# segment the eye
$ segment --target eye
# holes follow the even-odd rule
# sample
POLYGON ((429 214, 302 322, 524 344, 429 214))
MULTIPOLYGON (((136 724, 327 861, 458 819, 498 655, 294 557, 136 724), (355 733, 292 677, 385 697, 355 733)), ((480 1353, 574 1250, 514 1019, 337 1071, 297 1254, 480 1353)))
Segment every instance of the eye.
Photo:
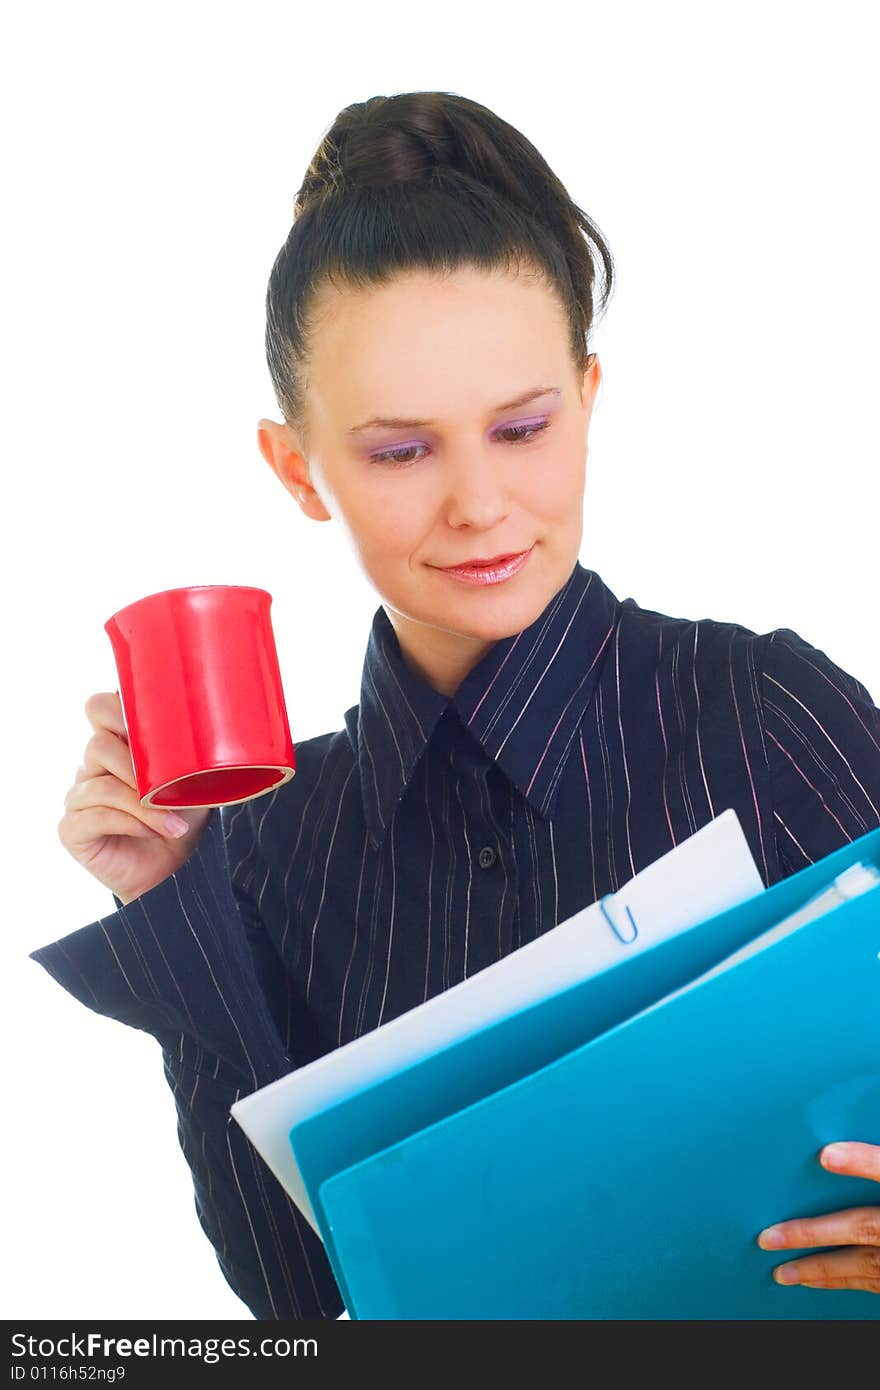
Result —
POLYGON ((408 445, 403 448, 391 450, 369 456, 371 463, 386 463, 393 467, 408 466, 413 461, 405 456, 425 446, 417 445, 408 445))
MULTIPOLYGON (((512 435, 517 437, 504 439, 505 442, 514 446, 529 443, 551 423, 548 417, 544 419, 526 424, 507 426, 496 431, 494 437, 499 438, 512 435)), ((384 463, 391 467, 407 467, 417 460, 406 457, 426 446, 413 444, 371 455, 370 463, 384 463)))
POLYGON ((505 427, 496 434, 500 435, 505 434, 516 434, 518 438, 507 441, 514 444, 530 442, 539 432, 547 428, 549 424, 549 419, 545 419, 535 423, 505 427))

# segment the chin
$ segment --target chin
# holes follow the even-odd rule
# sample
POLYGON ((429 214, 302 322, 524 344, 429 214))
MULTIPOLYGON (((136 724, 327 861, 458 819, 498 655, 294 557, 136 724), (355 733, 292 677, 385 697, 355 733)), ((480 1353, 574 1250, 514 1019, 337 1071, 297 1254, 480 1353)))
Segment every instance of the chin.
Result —
POLYGON ((441 610, 447 626, 470 636, 487 640, 496 640, 518 633, 531 625, 545 609, 550 596, 544 593, 542 587, 532 583, 529 589, 505 595, 478 590, 474 598, 468 593, 456 603, 448 603, 441 610))

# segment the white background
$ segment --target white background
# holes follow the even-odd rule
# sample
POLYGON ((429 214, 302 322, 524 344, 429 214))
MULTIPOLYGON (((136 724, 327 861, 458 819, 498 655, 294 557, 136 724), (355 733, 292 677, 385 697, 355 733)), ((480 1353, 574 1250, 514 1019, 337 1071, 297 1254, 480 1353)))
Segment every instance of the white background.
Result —
POLYGON ((294 741, 342 727, 343 710, 356 702, 369 623, 378 603, 335 525, 308 522, 258 453, 259 416, 279 418, 263 353, 264 297, 270 267, 290 228, 293 196, 316 145, 342 106, 382 92, 444 88, 483 102, 530 137, 609 241, 620 279, 594 346, 605 370, 590 435, 582 558, 619 596, 671 615, 739 622, 758 632, 788 625, 880 695, 878 624, 878 344, 877 59, 870 3, 590 4, 332 7, 285 3, 30 3, 8 13, 0 46, 4 157, 3 351, 4 843, 5 1199, 4 1316, 38 1318, 251 1317, 226 1284, 198 1222, 157 1042, 75 1003, 26 953, 114 910, 111 895, 64 852, 55 829, 91 729, 82 708, 89 693, 118 685, 104 622, 115 609, 151 591, 196 583, 243 583, 268 588, 294 741))

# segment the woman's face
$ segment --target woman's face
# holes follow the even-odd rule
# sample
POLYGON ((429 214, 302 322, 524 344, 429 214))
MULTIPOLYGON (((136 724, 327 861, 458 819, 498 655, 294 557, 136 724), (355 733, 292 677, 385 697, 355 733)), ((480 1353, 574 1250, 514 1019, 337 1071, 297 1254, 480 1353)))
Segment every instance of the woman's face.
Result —
POLYGON ((561 306, 543 282, 468 267, 447 276, 407 272, 388 286, 363 292, 325 290, 316 316, 307 386, 308 454, 288 426, 261 419, 257 435, 262 453, 309 518, 341 522, 365 574, 379 595, 409 666, 437 689, 450 694, 495 641, 531 625, 568 578, 580 552, 588 424, 602 372, 595 356, 582 379, 575 373, 568 349, 568 330, 561 306), (501 583, 475 586, 457 581, 442 571, 445 566, 531 549, 523 569, 501 583), (539 388, 541 392, 523 404, 500 407, 539 388))

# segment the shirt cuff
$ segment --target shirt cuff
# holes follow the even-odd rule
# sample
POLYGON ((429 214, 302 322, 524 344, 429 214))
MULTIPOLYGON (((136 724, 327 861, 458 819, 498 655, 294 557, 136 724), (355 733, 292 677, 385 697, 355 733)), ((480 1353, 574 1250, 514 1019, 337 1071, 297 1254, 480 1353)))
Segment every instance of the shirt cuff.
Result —
POLYGON ((209 1054, 221 1058, 240 1074, 248 1090, 257 1089, 291 1067, 257 978, 252 954, 232 888, 220 810, 213 807, 197 846, 179 870, 125 906, 115 894, 116 911, 29 953, 65 990, 95 1012, 150 1033, 166 1047, 178 1044, 182 1035, 209 1054))

